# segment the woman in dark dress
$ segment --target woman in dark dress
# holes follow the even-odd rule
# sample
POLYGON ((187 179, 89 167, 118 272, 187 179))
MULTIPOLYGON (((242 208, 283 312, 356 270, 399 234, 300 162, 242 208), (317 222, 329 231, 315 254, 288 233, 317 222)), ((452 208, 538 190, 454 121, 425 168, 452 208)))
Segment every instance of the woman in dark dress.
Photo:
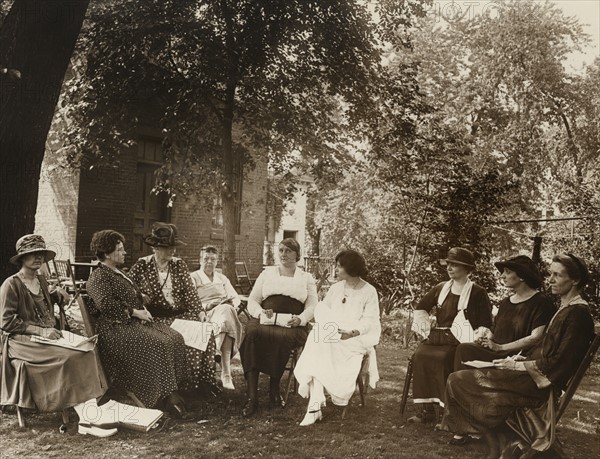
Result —
MULTIPOLYGON (((207 315, 196 290, 185 261, 174 256, 177 247, 184 244, 177 238, 177 228, 172 223, 154 222, 151 234, 145 237, 144 242, 152 247, 154 254, 138 259, 131 269, 128 274, 141 291, 145 306, 152 315, 155 322, 170 326, 176 318, 203 322, 207 320, 207 315)), ((206 352, 186 345, 187 358, 190 364, 191 378, 185 388, 189 390, 205 388, 212 392, 218 391, 215 376, 215 359, 216 345, 214 335, 205 337, 208 341, 206 352)))
POLYGON ((541 341, 529 351, 524 360, 509 357, 493 361, 495 368, 458 371, 449 376, 447 385, 446 404, 442 428, 460 434, 482 434, 487 441, 489 450, 488 458, 498 458, 501 450, 498 433, 505 429, 505 422, 522 436, 527 436, 532 451, 544 451, 552 445, 554 431, 554 395, 561 392, 575 372, 588 349, 594 334, 594 324, 586 301, 581 298, 580 293, 589 279, 588 269, 582 259, 570 254, 562 254, 554 257, 550 270, 550 281, 552 292, 560 297, 560 307, 549 323, 541 341))
POLYGON ((474 256, 469 250, 462 248, 453 248, 441 263, 447 266, 449 281, 440 283, 424 296, 416 308, 412 328, 426 339, 417 348, 412 358, 413 374, 413 399, 415 404, 421 404, 417 415, 408 419, 409 422, 424 422, 432 419, 428 407, 444 406, 445 385, 449 374, 453 371, 455 350, 459 342, 473 341, 474 337, 473 331, 480 327, 491 327, 492 321, 490 302, 486 290, 469 280, 469 275, 475 267, 474 256), (435 309, 436 328, 431 329, 429 316, 435 309))
POLYGON ((257 393, 259 372, 270 375, 270 401, 272 406, 284 406, 279 390, 280 380, 292 350, 304 345, 309 332, 306 324, 314 317, 314 310, 318 301, 315 282, 311 274, 303 271, 296 265, 300 258, 300 247, 296 239, 286 238, 279 245, 280 265, 266 268, 257 279, 248 300, 248 311, 252 317, 247 326, 246 333, 240 348, 240 354, 248 389, 248 400, 242 414, 247 418, 256 412, 258 404, 257 393), (261 324, 261 319, 277 319, 276 315, 281 313, 292 314, 291 320, 281 326, 261 324))
POLYGON ((543 279, 535 263, 528 256, 520 255, 494 264, 502 274, 502 279, 505 286, 511 288, 514 293, 501 301, 497 314, 494 320, 493 335, 485 336, 473 343, 461 343, 456 350, 454 366, 455 371, 471 368, 461 363, 472 360, 490 361, 523 352, 534 346, 537 342, 541 340, 546 326, 555 312, 555 308, 550 298, 539 291, 543 284, 543 279))
POLYGON ((176 391, 182 387, 190 377, 183 337, 166 325, 153 322, 153 317, 143 306, 141 292, 129 278, 117 268, 123 264, 126 253, 123 246, 124 238, 120 233, 110 230, 105 230, 94 233, 91 244, 91 249, 100 261, 99 267, 91 274, 87 284, 87 291, 94 304, 98 316, 96 328, 99 336, 99 344, 101 359, 105 369, 114 383, 134 393, 146 407, 154 407, 160 402, 164 403, 166 409, 178 417, 185 420, 191 418, 176 391))

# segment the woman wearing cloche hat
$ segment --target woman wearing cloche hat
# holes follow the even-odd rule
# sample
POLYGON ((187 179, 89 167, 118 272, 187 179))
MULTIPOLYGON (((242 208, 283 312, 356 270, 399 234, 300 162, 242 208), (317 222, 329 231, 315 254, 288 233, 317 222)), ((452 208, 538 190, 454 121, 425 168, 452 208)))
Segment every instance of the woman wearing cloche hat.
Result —
POLYGON ((454 355, 457 345, 461 342, 472 342, 474 338, 474 330, 480 327, 491 327, 492 323, 491 306, 486 290, 469 279, 469 275, 475 268, 474 253, 464 248, 459 247, 450 249, 446 258, 439 261, 447 268, 449 281, 439 283, 422 298, 415 310, 412 329, 425 339, 417 348, 412 358, 413 376, 413 402, 422 406, 418 415, 409 418, 409 422, 424 422, 432 417, 428 407, 444 406, 446 381, 454 366, 454 355), (436 328, 431 328, 430 314, 435 315, 436 328))
POLYGON ((60 291, 51 293, 45 277, 38 273, 44 262, 52 260, 56 253, 48 249, 42 236, 30 234, 19 239, 16 244, 16 254, 9 260, 20 268, 18 273, 6 279, 0 288, 0 333, 1 376, 0 405, 13 405, 42 412, 53 412, 73 406, 80 417, 79 433, 101 436, 108 436, 116 433, 116 429, 103 429, 92 425, 94 421, 87 418, 88 405, 94 405, 97 412, 96 398, 102 396, 106 389, 101 386, 95 349, 85 352, 38 342, 38 338, 53 340, 61 338, 62 332, 56 329, 56 319, 53 313, 53 306, 60 291))

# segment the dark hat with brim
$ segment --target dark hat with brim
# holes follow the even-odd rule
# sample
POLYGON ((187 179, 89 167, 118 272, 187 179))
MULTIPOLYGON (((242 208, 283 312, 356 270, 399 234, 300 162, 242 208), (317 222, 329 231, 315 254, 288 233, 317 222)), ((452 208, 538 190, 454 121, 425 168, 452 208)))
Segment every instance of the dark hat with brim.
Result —
POLYGON ((515 272, 519 277, 525 281, 527 285, 534 289, 540 288, 543 284, 543 278, 537 266, 532 259, 525 255, 520 255, 501 261, 495 263, 495 265, 500 272, 503 272, 505 268, 515 272))
POLYGON ((155 247, 168 247, 186 245, 186 244, 177 238, 177 229, 174 224, 161 222, 155 222, 152 227, 152 233, 144 238, 144 242, 148 245, 155 247))
POLYGON ((444 266, 449 262, 463 265, 475 269, 475 261, 473 253, 467 249, 457 247, 449 250, 447 257, 444 259, 440 259, 440 264, 444 266))
POLYGON ((10 262, 14 264, 18 264, 18 260, 23 256, 27 254, 39 252, 43 252, 45 263, 51 260, 56 256, 55 252, 46 248, 46 244, 42 236, 33 234, 29 234, 21 237, 16 244, 16 255, 10 258, 10 262))

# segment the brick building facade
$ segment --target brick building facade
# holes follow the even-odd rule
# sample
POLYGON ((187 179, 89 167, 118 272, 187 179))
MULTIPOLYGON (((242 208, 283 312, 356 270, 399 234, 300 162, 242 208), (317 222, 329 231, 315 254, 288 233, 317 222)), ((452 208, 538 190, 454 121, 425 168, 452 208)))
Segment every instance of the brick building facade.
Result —
MULTIPOLYGON (((47 154, 42 167, 38 205, 36 216, 36 232, 43 235, 51 248, 57 252, 57 257, 80 261, 90 261, 92 257, 89 246, 92 235, 97 230, 110 228, 121 232, 126 238, 126 266, 131 266, 138 257, 151 253, 150 248, 142 242, 143 235, 149 234, 152 223, 157 220, 171 222, 177 225, 181 238, 187 245, 178 248, 178 255, 184 259, 192 270, 198 269, 198 252, 203 245, 210 244, 221 247, 223 238, 218 203, 214 203, 212 211, 196 199, 177 199, 171 207, 167 207, 167 198, 150 193, 154 183, 154 172, 162 160, 159 139, 141 134, 138 143, 131 151, 125 153, 117 167, 97 167, 92 169, 70 170, 55 167, 51 155, 47 154)), ((237 261, 245 261, 252 276, 257 276, 262 269, 265 234, 267 174, 267 164, 257 159, 255 168, 247 173, 238 186, 238 199, 241 204, 236 210, 238 233, 236 237, 237 261)))

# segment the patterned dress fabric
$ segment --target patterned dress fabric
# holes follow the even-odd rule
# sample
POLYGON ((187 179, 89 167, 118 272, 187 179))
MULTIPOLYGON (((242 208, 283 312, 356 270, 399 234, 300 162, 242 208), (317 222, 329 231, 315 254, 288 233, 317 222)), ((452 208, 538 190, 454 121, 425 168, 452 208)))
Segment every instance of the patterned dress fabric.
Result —
MULTIPOLYGON (((138 259, 129 272, 129 276, 142 292, 150 296, 151 301, 147 308, 157 322, 170 326, 176 318, 187 320, 198 320, 203 308, 185 261, 179 258, 173 258, 169 261, 167 273, 163 274, 162 279, 158 271, 154 255, 138 259)), ((186 346, 187 357, 190 364, 191 378, 186 385, 185 389, 197 389, 203 385, 216 386, 215 362, 216 344, 215 337, 211 336, 205 352, 186 346)))
POLYGON ((154 322, 142 323, 139 319, 129 317, 128 308, 143 309, 141 292, 129 278, 121 272, 117 272, 101 264, 91 275, 87 283, 87 291, 98 313, 96 328, 99 338, 99 346, 102 363, 112 381, 119 386, 131 391, 148 407, 155 407, 157 402, 174 391, 183 388, 190 377, 189 365, 186 355, 186 347, 182 336, 165 324, 154 322))

